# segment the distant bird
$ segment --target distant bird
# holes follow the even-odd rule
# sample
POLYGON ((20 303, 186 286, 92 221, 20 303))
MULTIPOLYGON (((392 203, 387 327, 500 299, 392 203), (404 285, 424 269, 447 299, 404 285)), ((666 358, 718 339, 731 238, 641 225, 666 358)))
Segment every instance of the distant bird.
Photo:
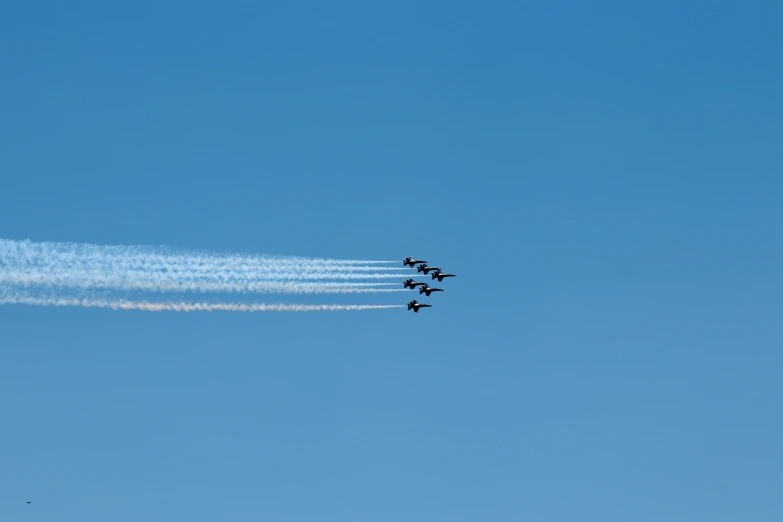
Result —
POLYGON ((31 504, 31 502, 30 501, 26 501, 26 504, 31 504))

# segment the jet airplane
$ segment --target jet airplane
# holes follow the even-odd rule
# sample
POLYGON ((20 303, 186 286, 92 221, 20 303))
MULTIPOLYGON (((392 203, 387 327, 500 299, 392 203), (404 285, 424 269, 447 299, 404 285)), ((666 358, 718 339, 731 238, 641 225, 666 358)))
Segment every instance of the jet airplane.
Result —
POLYGON ((428 261, 421 260, 417 260, 410 256, 406 258, 405 258, 403 262, 403 266, 409 266, 413 267, 418 263, 426 264, 427 262, 428 261))
POLYGON ((433 280, 437 278, 439 282, 442 282, 444 278, 449 277, 453 277, 457 276, 454 274, 450 274, 443 272, 442 272, 439 268, 432 273, 432 278, 433 280))
POLYGON ((426 297, 430 297, 431 293, 434 292, 439 292, 444 291, 443 289, 430 287, 426 283, 418 289, 420 294, 424 293, 428 296, 426 297))
POLYGON ((425 304, 421 304, 419 303, 415 300, 414 300, 409 303, 408 304, 408 308, 406 309, 411 310, 412 308, 416 314, 418 312, 420 308, 426 307, 430 307, 433 305, 425 304))
POLYGON ((417 272, 422 272, 426 275, 428 275, 430 271, 435 270, 440 270, 442 269, 427 266, 426 263, 419 266, 417 272))
POLYGON ((427 286, 427 284, 423 282, 417 282, 410 278, 404 282, 404 288, 408 288, 415 289, 416 286, 422 285, 427 286))

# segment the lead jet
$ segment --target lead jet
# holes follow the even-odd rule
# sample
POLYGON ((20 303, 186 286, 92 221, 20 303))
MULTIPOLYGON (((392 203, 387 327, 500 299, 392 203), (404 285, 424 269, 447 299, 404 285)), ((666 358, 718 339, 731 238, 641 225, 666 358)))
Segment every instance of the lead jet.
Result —
POLYGON ((409 266, 413 267, 418 263, 426 264, 427 261, 419 260, 413 259, 415 258, 409 256, 409 257, 405 258, 403 262, 403 266, 409 266))
POLYGON ((430 307, 433 305, 425 304, 421 304, 419 303, 415 300, 414 300, 409 303, 408 304, 408 308, 406 309, 411 310, 412 308, 416 314, 418 312, 420 308, 426 307, 430 307))
POLYGON ((420 295, 421 294, 426 294, 429 298, 432 292, 436 292, 445 291, 442 289, 430 287, 426 284, 423 284, 419 290, 420 295))
POLYGON ((418 267, 418 272, 422 272, 426 275, 428 275, 430 271, 437 270, 441 270, 440 268, 430 267, 425 264, 423 264, 418 267))
POLYGON ((407 280, 404 283, 404 288, 408 288, 415 289, 416 286, 422 285, 427 286, 427 284, 423 282, 418 282, 414 281, 412 278, 407 280))
POLYGON ((457 276, 454 274, 450 274, 443 272, 442 272, 439 268, 432 273, 432 278, 433 280, 437 278, 439 282, 442 282, 444 278, 449 277, 453 277, 457 276))

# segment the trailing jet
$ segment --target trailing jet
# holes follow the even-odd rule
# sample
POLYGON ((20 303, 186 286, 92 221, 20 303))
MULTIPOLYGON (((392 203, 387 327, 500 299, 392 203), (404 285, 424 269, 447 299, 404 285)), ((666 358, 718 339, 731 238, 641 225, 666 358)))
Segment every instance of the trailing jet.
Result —
POLYGON ((432 273, 432 278, 433 280, 437 278, 439 282, 442 282, 444 278, 449 277, 454 277, 457 275, 453 274, 450 274, 443 272, 439 269, 438 269, 432 273))
POLYGON ((408 308, 406 309, 411 310, 412 308, 416 314, 418 312, 420 308, 426 307, 430 307, 433 305, 425 304, 421 304, 419 303, 415 300, 414 300, 409 303, 408 304, 408 308))
POLYGON ((415 289, 416 286, 422 285, 427 286, 427 284, 423 282, 417 282, 410 278, 404 282, 404 288, 408 288, 415 289))
POLYGON ((428 275, 430 271, 435 270, 440 270, 442 269, 427 266, 426 263, 421 265, 418 268, 418 272, 422 272, 426 275, 428 275))
POLYGON ((425 283, 419 290, 419 294, 425 293, 429 298, 431 294, 431 293, 436 292, 445 291, 442 289, 430 287, 425 283))
POLYGON ((424 264, 428 261, 419 260, 413 259, 415 258, 408 256, 410 257, 405 258, 403 262, 403 266, 408 266, 409 264, 412 268, 413 267, 418 263, 420 263, 424 264))

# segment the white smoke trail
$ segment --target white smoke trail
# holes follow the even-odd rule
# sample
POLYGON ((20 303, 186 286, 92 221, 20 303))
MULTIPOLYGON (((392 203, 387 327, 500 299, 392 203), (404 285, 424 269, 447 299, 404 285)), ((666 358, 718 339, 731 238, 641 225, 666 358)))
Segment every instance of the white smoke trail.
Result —
POLYGON ((235 311, 252 312, 275 311, 326 311, 400 308, 404 305, 279 304, 206 301, 149 300, 111 295, 117 292, 176 292, 321 294, 385 292, 401 292, 403 288, 388 288, 399 283, 371 281, 408 277, 415 274, 412 270, 383 266, 394 261, 345 260, 293 257, 275 257, 176 250, 163 247, 125 246, 102 246, 85 244, 18 241, 0 239, 0 304, 22 304, 40 306, 73 306, 122 310, 167 311, 235 311), (97 290, 106 291, 95 297, 97 290), (49 294, 40 292, 48 289, 49 294))
POLYGON ((406 291, 402 288, 388 288, 392 283, 351 283, 321 282, 312 283, 302 282, 266 282, 244 281, 240 282, 222 281, 167 280, 153 279, 118 279, 114 277, 92 276, 77 278, 62 276, 48 277, 37 274, 0 274, 0 284, 33 287, 62 288, 87 290, 94 289, 157 292, 241 293, 313 294, 333 294, 384 293, 406 291))
POLYGON ((14 258, 18 261, 28 264, 44 263, 49 264, 59 261, 72 263, 78 261, 86 265, 96 264, 129 267, 160 268, 177 266, 192 270, 213 270, 217 267, 230 268, 234 270, 283 269, 300 271, 313 270, 327 271, 340 270, 351 271, 398 270, 392 267, 354 266, 389 264, 393 261, 334 260, 328 259, 275 256, 252 256, 237 254, 218 254, 199 251, 185 251, 162 247, 132 246, 104 246, 88 244, 21 241, 0 239, 0 257, 14 258))
POLYGON ((400 279, 413 276, 405 274, 339 274, 286 272, 274 273, 246 274, 242 275, 229 272, 219 272, 203 274, 192 274, 185 272, 106 270, 88 270, 77 268, 9 268, 0 267, 0 284, 11 284, 92 288, 147 289, 153 290, 156 286, 163 290, 175 285, 195 291, 203 285, 204 291, 219 291, 219 286, 224 286, 226 291, 255 292, 285 288, 295 289, 298 285, 305 288, 340 286, 346 289, 350 287, 378 287, 399 284, 386 282, 369 283, 363 281, 383 279, 400 279))
POLYGON ((359 283, 358 280, 402 278, 414 275, 412 271, 405 273, 386 273, 406 270, 387 267, 350 266, 346 263, 364 263, 359 260, 334 260, 254 256, 220 255, 198 252, 188 253, 164 248, 90 245, 86 244, 0 240, 0 283, 27 286, 156 291, 309 293, 362 293, 374 291, 398 291, 390 289, 370 289, 371 285, 380 286, 394 283, 359 283), (342 283, 330 283, 323 280, 346 281, 342 283), (295 283, 298 281, 319 281, 316 283, 295 283))
POLYGON ((293 311, 297 312, 316 311, 354 311, 399 308, 403 309, 404 305, 315 305, 293 304, 275 304, 257 303, 253 304, 233 303, 183 302, 167 301, 163 302, 133 301, 121 299, 103 299, 52 297, 13 296, 0 297, 0 305, 9 304, 55 307, 65 307, 104 308, 116 310, 135 310, 157 312, 165 311, 186 312, 203 311, 207 312, 221 311, 255 312, 278 311, 293 311))
POLYGON ((4 271, 0 276, 19 278, 29 281, 36 279, 43 281, 49 279, 53 280, 59 278, 112 278, 116 280, 132 278, 183 279, 204 281, 209 280, 232 280, 251 281, 336 280, 389 279, 395 279, 418 276, 420 274, 369 274, 314 272, 274 272, 238 273, 226 271, 215 271, 207 273, 193 273, 183 270, 162 270, 158 271, 146 270, 100 269, 88 269, 77 266, 67 267, 29 267, 7 266, 0 265, 4 271))

